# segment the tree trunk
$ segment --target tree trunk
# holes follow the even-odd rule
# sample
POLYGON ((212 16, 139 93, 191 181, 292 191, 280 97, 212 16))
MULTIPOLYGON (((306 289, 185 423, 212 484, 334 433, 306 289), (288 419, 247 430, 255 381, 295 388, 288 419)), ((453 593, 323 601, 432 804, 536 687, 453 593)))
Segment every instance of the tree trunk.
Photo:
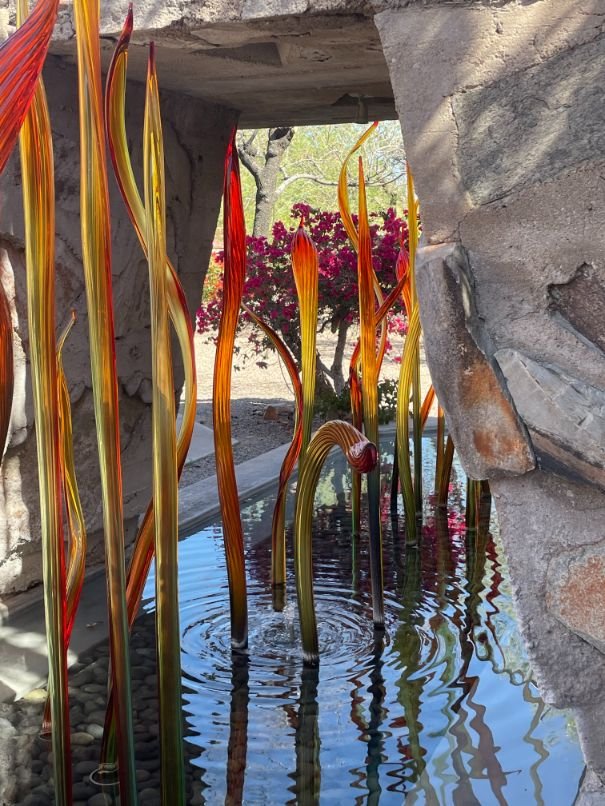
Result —
POLYGON ((280 174, 280 166, 294 135, 294 127, 280 127, 269 129, 267 146, 264 156, 264 163, 260 162, 255 159, 258 155, 253 138, 239 145, 238 150, 242 162, 252 175, 256 185, 255 214, 253 228, 253 235, 257 237, 264 236, 269 237, 280 174))
POLYGON ((345 385, 346 381, 343 372, 343 361, 349 327, 348 322, 341 321, 338 326, 338 335, 331 369, 331 373, 336 393, 340 395, 345 385))

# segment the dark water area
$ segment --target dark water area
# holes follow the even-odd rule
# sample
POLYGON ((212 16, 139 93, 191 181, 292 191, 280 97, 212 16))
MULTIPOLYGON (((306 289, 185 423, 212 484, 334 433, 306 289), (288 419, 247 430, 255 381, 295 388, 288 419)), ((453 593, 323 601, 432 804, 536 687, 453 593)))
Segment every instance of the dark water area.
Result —
MULTIPOLYGON (((314 546, 315 576, 321 662, 318 669, 303 668, 291 557, 289 563, 287 599, 282 613, 273 611, 270 584, 270 528, 273 494, 244 504, 242 512, 247 542, 250 639, 249 655, 233 658, 230 647, 228 593, 220 522, 202 529, 180 542, 182 660, 188 760, 194 769, 201 800, 211 804, 451 804, 572 805, 584 767, 572 717, 543 703, 535 686, 516 619, 495 517, 487 535, 468 535, 464 529, 464 476, 456 466, 451 494, 452 510, 442 522, 435 522, 428 498, 422 540, 418 547, 406 548, 402 521, 389 515, 389 474, 384 475, 383 522, 386 632, 376 634, 372 628, 366 537, 353 545, 350 533, 349 475, 341 457, 330 457, 318 488, 314 546)), ((425 451, 426 487, 434 464, 429 440, 425 451)), ((148 598, 144 608, 151 614, 154 602, 148 598)), ((385 467, 391 467, 389 454, 383 456, 385 467)), ((146 592, 153 596, 152 578, 146 592)))

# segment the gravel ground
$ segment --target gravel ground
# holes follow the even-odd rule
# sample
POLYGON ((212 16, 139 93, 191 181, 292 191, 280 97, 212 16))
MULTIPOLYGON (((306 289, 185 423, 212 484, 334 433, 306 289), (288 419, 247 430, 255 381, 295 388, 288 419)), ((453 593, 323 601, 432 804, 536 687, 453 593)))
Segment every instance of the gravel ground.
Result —
MULTIPOLYGON (((14 703, 0 704, 0 803, 4 806, 51 806, 54 802, 54 788, 52 782, 52 760, 50 743, 39 736, 46 693, 43 689, 36 689, 26 697, 14 703)), ((69 682, 74 806, 104 806, 120 802, 113 797, 114 787, 100 787, 91 782, 90 775, 98 767, 106 705, 109 649, 107 640, 96 647, 70 670, 69 682)), ((137 786, 140 806, 159 806, 161 802, 159 785, 160 761, 158 734, 158 711, 154 614, 147 613, 138 617, 131 641, 131 669, 137 786)), ((197 806, 205 803, 199 770, 189 762, 199 756, 199 749, 185 741, 187 804, 197 806)))

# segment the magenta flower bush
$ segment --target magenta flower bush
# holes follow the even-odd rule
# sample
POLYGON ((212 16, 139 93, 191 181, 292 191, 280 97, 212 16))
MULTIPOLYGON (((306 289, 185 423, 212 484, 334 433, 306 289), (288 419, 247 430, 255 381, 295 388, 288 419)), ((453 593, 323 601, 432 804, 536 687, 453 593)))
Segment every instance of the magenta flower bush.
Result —
MULTIPOLYGON (((320 363, 319 368, 339 393, 343 389, 347 368, 343 368, 343 354, 352 326, 358 323, 357 257, 344 229, 338 212, 316 210, 304 204, 295 204, 292 210, 292 224, 278 221, 274 224, 271 238, 247 236, 248 261, 243 301, 259 316, 276 329, 298 359, 300 355, 300 335, 295 286, 290 261, 290 244, 301 216, 319 251, 319 297, 318 332, 330 331, 337 334, 335 352, 330 366, 320 363)), ((396 283, 395 267, 401 241, 407 242, 407 224, 391 208, 384 212, 371 214, 374 268, 385 296, 396 283)), ((206 289, 203 302, 197 312, 197 327, 199 332, 214 338, 220 316, 222 293, 222 280, 220 274, 211 280, 212 286, 206 289)), ((255 357, 262 367, 262 354, 273 347, 258 329, 250 328, 249 343, 243 359, 255 357)), ((388 318, 389 332, 402 335, 408 328, 402 305, 397 304, 388 318)), ((240 319, 240 330, 247 324, 245 313, 240 319)), ((220 266, 223 256, 219 253, 214 260, 220 266)))

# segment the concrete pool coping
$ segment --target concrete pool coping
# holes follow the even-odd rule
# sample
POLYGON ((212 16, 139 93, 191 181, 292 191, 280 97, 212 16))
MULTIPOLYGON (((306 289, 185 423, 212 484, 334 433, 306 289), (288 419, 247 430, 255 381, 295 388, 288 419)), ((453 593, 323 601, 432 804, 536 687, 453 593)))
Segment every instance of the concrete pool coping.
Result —
MULTIPOLYGON (((18 699, 47 683, 47 653, 45 631, 44 607, 41 588, 30 594, 20 603, 0 615, 0 703, 18 699)), ((75 663, 93 647, 107 638, 107 612, 104 567, 100 566, 90 571, 86 578, 71 638, 68 662, 70 666, 75 663)), ((179 491, 180 534, 184 538, 214 519, 220 513, 216 475, 201 480, 179 491)), ((289 447, 287 443, 240 464, 235 467, 240 501, 259 494, 275 485, 278 479, 282 461, 289 447)), ((395 425, 381 426, 380 434, 386 437, 395 434, 395 425)), ((436 419, 430 417, 424 432, 432 433, 436 426, 436 419)))

